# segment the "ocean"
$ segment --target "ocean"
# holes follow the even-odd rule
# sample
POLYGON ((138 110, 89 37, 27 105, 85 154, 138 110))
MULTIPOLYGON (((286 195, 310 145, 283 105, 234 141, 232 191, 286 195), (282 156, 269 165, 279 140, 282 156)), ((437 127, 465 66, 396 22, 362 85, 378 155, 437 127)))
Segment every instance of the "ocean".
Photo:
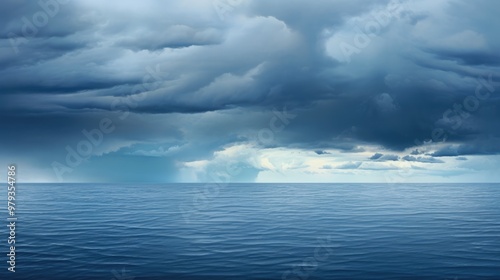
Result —
POLYGON ((225 185, 179 184, 18 184, 16 191, 16 273, 8 271, 7 187, 1 197, 1 219, 5 225, 0 227, 2 265, 0 279, 95 279, 118 280, 165 279, 500 279, 500 184, 231 184, 225 185))

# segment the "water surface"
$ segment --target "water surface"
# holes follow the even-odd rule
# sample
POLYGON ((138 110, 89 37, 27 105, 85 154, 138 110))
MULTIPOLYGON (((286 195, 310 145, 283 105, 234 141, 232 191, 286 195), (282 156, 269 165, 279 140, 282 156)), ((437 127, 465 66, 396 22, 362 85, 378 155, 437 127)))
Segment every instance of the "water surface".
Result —
MULTIPOLYGON (((71 184, 19 184, 17 190, 18 216, 16 273, 8 273, 6 260, 8 231, 4 225, 0 230, 4 259, 0 279, 113 279, 117 280, 148 279, 500 279, 500 184, 409 184, 399 185, 377 184, 232 184, 220 187, 190 184, 141 185, 71 184)), ((2 221, 7 219, 6 207, 2 207, 2 221)), ((5 205, 6 190, 0 202, 5 205)))

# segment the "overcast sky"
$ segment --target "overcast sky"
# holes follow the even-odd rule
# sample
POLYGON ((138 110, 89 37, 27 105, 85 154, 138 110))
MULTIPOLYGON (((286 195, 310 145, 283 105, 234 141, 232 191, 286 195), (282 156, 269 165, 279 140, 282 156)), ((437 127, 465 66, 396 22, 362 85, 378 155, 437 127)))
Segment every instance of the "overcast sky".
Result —
POLYGON ((243 182, 500 182, 500 73, 499 2, 494 0, 411 0, 407 1, 363 0, 287 0, 259 1, 255 0, 85 1, 42 0, 38 1, 6 0, 0 4, 0 165, 18 164, 20 182, 201 182, 223 180, 243 182))

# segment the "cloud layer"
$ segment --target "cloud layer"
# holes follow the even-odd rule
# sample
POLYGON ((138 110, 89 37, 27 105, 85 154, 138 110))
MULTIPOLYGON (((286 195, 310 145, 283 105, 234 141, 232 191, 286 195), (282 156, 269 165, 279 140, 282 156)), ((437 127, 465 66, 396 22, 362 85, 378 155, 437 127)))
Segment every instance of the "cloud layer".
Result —
POLYGON ((473 3, 465 0, 337 1, 193 1, 121 1, 120 5, 96 0, 86 1, 43 0, 38 2, 8 0, 2 3, 0 49, 0 129, 12 136, 0 138, 0 151, 9 162, 16 162, 30 171, 32 181, 152 181, 156 182, 209 181, 216 174, 227 174, 226 162, 234 162, 240 172, 228 174, 235 181, 293 181, 303 177, 307 181, 387 181, 386 174, 390 173, 402 180, 479 180, 494 181, 500 178, 491 168, 498 162, 500 130, 499 66, 500 62, 497 11, 500 5, 494 1, 480 0, 473 3), (109 134, 101 129, 102 120, 108 120, 109 134), (401 175, 401 170, 413 170, 413 176, 401 175))

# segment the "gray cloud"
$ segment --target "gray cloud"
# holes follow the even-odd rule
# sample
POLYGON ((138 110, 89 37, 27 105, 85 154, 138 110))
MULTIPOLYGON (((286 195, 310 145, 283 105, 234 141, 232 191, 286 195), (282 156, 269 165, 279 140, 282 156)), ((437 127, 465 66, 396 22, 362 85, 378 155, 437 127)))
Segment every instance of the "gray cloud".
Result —
POLYGON ((336 169, 358 169, 362 164, 362 162, 348 162, 350 163, 346 163, 336 167, 336 169))
POLYGON ((386 155, 379 153, 377 153, 375 154, 369 158, 370 160, 381 161, 397 161, 401 158, 400 157, 396 155, 392 155, 390 154, 386 155))
MULTIPOLYGON (((177 174, 179 162, 210 159, 216 151, 235 143, 253 143, 262 148, 282 147, 309 150, 321 156, 334 149, 348 155, 366 151, 366 146, 383 147, 387 154, 376 153, 369 160, 374 163, 400 160, 394 153, 411 148, 413 152, 401 160, 425 163, 442 162, 434 157, 473 155, 496 155, 500 153, 498 124, 500 120, 499 73, 500 60, 497 30, 499 3, 485 0, 472 2, 457 0, 450 4, 431 1, 401 1, 397 10, 370 38, 366 45, 355 44, 360 30, 389 10, 390 0, 351 1, 245 1, 221 20, 210 1, 123 1, 120 5, 99 1, 75 1, 53 7, 45 25, 33 21, 40 12, 50 13, 36 2, 7 0, 1 4, 0 65, 0 129, 14 133, 16 138, 0 138, 0 153, 27 160, 42 169, 49 168, 51 161, 64 161, 67 145, 74 146, 82 139, 82 129, 94 129, 102 118, 110 118, 117 127, 100 146, 95 148, 90 159, 97 167, 118 160, 131 162, 140 160, 163 165, 169 173, 177 174), (285 108, 296 117, 285 128, 275 132, 271 144, 258 140, 258 132, 269 127, 273 110, 285 108), (447 142, 427 157, 422 156, 424 143, 435 136, 436 128, 443 133, 438 142, 447 142), (348 62, 342 60, 338 50, 344 42, 357 48, 348 62)), ((75 178, 97 171, 85 166, 75 178)), ((248 166, 245 179, 255 177, 257 171, 248 166)), ((347 167, 358 168, 362 163, 353 160, 347 167)))
POLYGON ((442 160, 431 157, 416 157, 408 155, 401 158, 404 159, 402 160, 414 162, 429 163, 445 163, 442 160))

